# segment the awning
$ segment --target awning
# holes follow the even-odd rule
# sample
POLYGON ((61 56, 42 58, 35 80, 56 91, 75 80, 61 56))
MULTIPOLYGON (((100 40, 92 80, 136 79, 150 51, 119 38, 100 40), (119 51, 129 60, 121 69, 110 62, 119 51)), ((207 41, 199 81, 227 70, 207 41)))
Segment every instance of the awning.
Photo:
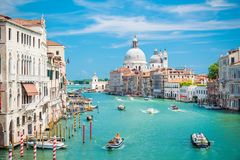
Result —
POLYGON ((28 83, 24 83, 26 84, 22 84, 28 96, 31 96, 38 95, 38 92, 34 84, 28 83))

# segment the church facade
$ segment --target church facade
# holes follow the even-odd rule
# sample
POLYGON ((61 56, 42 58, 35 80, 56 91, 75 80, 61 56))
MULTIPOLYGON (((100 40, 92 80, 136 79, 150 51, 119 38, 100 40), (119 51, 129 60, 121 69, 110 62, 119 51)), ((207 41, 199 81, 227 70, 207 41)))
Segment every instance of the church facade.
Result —
POLYGON ((155 69, 160 68, 168 68, 168 54, 165 48, 163 52, 160 49, 159 53, 157 49, 155 49, 153 54, 150 58, 149 63, 147 63, 145 53, 139 48, 138 44, 138 40, 136 36, 133 39, 132 44, 132 48, 129 49, 126 54, 124 59, 123 66, 124 67, 131 69, 129 70, 143 71, 155 69))

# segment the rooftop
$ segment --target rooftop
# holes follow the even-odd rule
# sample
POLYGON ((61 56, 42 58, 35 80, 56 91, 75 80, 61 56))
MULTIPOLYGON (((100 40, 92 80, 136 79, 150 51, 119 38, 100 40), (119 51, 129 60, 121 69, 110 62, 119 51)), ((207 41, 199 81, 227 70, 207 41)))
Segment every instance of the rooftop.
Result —
POLYGON ((52 40, 47 40, 47 46, 64 46, 56 42, 50 41, 52 40))

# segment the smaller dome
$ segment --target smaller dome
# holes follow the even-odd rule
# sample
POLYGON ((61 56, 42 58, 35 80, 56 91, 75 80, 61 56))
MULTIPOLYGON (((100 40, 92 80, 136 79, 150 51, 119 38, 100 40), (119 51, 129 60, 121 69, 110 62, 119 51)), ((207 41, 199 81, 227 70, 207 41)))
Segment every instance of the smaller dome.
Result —
POLYGON ((150 59, 150 63, 161 63, 161 58, 159 54, 158 56, 158 50, 156 49, 155 48, 154 53, 151 57, 150 59))
POLYGON ((161 59, 159 55, 154 55, 156 54, 152 55, 150 59, 150 63, 161 63, 161 59))

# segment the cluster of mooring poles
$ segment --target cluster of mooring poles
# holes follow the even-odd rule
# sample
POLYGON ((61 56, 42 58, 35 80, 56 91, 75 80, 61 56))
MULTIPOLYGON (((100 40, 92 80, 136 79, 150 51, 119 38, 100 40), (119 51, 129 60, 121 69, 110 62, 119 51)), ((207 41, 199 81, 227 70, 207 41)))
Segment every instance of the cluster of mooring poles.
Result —
MULTIPOLYGON (((73 124, 72 126, 66 125, 65 129, 62 130, 62 124, 60 123, 53 127, 53 131, 50 130, 48 136, 49 140, 52 134, 53 136, 54 134, 53 143, 53 160, 56 160, 57 154, 57 140, 56 136, 60 136, 60 141, 65 140, 67 136, 66 135, 68 130, 68 136, 70 140, 72 134, 72 136, 73 138, 75 132, 77 131, 77 114, 78 116, 78 128, 81 128, 81 125, 80 112, 76 113, 74 113, 73 117, 74 119, 73 124)), ((23 132, 21 132, 20 137, 20 157, 24 157, 24 147, 23 132)), ((8 160, 12 160, 13 158, 13 156, 14 144, 10 144, 8 148, 8 160)), ((33 143, 33 160, 37 160, 37 145, 36 138, 33 143)), ((86 125, 84 124, 82 124, 82 143, 84 144, 86 141, 86 125)), ((92 139, 92 120, 90 120, 89 125, 89 137, 91 141, 92 139)), ((41 131, 40 133, 40 137, 42 141, 42 148, 44 148, 43 145, 44 141, 41 131)), ((28 136, 26 136, 26 146, 28 150, 28 136)), ((36 137, 37 139, 37 132, 35 132, 36 137)))

